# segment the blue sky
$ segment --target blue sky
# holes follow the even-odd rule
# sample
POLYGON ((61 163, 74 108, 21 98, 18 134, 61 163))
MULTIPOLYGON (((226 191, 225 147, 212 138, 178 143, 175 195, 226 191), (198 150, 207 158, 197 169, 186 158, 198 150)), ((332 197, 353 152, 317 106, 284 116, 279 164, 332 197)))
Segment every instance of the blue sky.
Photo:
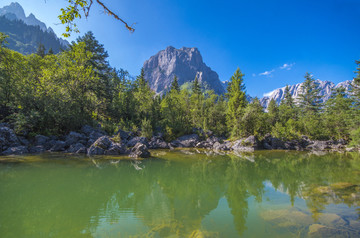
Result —
MULTIPOLYGON (((206 64, 219 74, 221 80, 228 80, 238 66, 244 72, 247 91, 250 95, 259 97, 276 88, 301 82, 306 72, 311 72, 316 78, 332 81, 336 83, 354 78, 356 66, 354 60, 360 60, 360 0, 240 0, 236 1, 188 0, 125 0, 117 1, 103 0, 108 6, 129 23, 135 23, 135 32, 131 35, 121 23, 103 13, 99 7, 93 7, 87 20, 82 18, 78 23, 81 34, 89 30, 93 31, 97 39, 104 45, 110 56, 111 66, 127 69, 132 75, 137 75, 146 59, 170 45, 177 47, 198 47, 206 64)), ((25 9, 26 14, 33 13, 37 18, 53 28, 59 36, 64 30, 64 26, 58 24, 59 9, 65 6, 67 1, 63 0, 17 0, 25 9)), ((0 6, 7 5, 14 0, 1 0, 0 6)), ((69 40, 74 40, 78 35, 74 34, 69 40)))

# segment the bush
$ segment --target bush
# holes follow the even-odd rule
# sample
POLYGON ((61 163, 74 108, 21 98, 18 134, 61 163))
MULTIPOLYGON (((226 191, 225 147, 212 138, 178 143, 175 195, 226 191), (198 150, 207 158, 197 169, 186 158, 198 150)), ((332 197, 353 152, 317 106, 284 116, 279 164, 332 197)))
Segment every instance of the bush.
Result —
POLYGON ((360 128, 357 129, 352 131, 351 130, 350 137, 351 141, 350 146, 359 147, 360 145, 360 128))
POLYGON ((147 138, 148 139, 152 138, 153 132, 152 126, 150 120, 147 120, 146 118, 142 120, 141 127, 141 134, 142 136, 147 138))

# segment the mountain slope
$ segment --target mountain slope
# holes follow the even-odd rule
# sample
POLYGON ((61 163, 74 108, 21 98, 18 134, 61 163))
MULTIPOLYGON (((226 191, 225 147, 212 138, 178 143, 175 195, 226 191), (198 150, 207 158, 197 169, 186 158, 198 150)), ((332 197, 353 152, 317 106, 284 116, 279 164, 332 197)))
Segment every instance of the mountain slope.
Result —
POLYGON ((184 47, 179 49, 170 46, 159 52, 144 63, 143 67, 145 73, 145 77, 149 82, 151 88, 157 93, 164 93, 169 89, 175 75, 178 77, 179 83, 181 85, 191 82, 197 77, 202 85, 206 88, 214 90, 218 94, 223 94, 225 91, 221 81, 220 82, 218 74, 205 64, 199 51, 197 48, 188 48, 184 47))
MULTIPOLYGON (((332 90, 337 88, 340 87, 344 87, 347 92, 350 88, 351 81, 350 80, 342 82, 336 85, 332 82, 328 81, 322 81, 318 79, 315 82, 318 86, 320 89, 320 94, 322 97, 322 102, 325 102, 330 98, 332 90)), ((284 97, 285 87, 283 87, 274 90, 263 97, 260 100, 261 103, 266 109, 272 98, 273 99, 279 104, 284 97)), ((301 83, 293 85, 289 85, 290 92, 292 96, 294 99, 298 98, 298 97, 301 92, 302 83, 301 83)))
POLYGON ((21 53, 26 54, 30 54, 36 52, 37 47, 40 43, 44 45, 47 50, 51 48, 53 49, 54 53, 58 53, 62 49, 67 48, 69 44, 67 41, 57 37, 53 30, 49 27, 48 29, 44 23, 40 21, 31 13, 27 18, 23 9, 20 4, 16 3, 11 3, 11 4, 0 9, 0 31, 10 36, 11 37, 7 40, 9 43, 8 47, 21 53))

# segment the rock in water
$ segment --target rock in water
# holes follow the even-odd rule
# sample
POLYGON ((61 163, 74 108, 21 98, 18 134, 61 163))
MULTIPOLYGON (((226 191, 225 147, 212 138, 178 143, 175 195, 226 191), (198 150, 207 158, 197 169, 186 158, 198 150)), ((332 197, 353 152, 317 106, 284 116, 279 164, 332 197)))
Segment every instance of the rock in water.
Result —
POLYGON ((150 157, 150 151, 149 153, 148 148, 145 144, 139 143, 137 143, 131 150, 130 157, 139 158, 145 158, 150 157))
POLYGON ((223 85, 219 78, 218 74, 205 64, 199 51, 197 48, 188 48, 184 47, 179 49, 170 46, 163 50, 162 50, 145 62, 143 66, 146 80, 148 80, 150 86, 155 92, 160 93, 166 92, 170 87, 175 75, 178 77, 179 85, 193 81, 197 77, 199 81, 204 85, 206 84, 208 88, 214 90, 215 93, 219 94, 223 94, 225 90, 223 85))

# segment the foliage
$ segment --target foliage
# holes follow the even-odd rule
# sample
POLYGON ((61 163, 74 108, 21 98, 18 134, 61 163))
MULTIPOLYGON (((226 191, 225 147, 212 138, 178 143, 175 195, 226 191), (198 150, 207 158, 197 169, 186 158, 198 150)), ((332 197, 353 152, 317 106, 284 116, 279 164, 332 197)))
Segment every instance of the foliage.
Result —
POLYGON ((227 91, 228 91, 227 95, 228 101, 227 120, 227 124, 232 137, 237 137, 243 134, 240 127, 240 121, 244 113, 245 108, 247 103, 245 92, 245 86, 243 82, 243 78, 244 74, 242 74, 239 68, 235 72, 233 76, 232 76, 228 85, 227 91))
MULTIPOLYGON (((72 31, 73 32, 78 33, 79 31, 75 22, 76 19, 81 19, 82 15, 81 16, 82 12, 85 15, 86 19, 89 15, 90 10, 93 4, 93 0, 68 0, 69 5, 64 8, 61 8, 61 14, 57 17, 60 19, 61 23, 66 25, 66 32, 62 34, 65 37, 69 37, 72 31)), ((97 4, 101 6, 106 14, 107 14, 122 22, 125 26, 130 32, 134 32, 135 29, 130 26, 103 3, 99 0, 95 0, 97 4)))
MULTIPOLYGON (((70 45, 69 49, 58 54, 46 54, 42 48, 38 54, 23 55, 5 47, 6 36, 0 33, 0 120, 13 123, 17 132, 25 135, 42 134, 64 134, 71 130, 77 130, 86 124, 100 124, 110 135, 120 129, 140 133, 149 139, 155 131, 163 131, 168 141, 183 135, 191 133, 195 130, 235 139, 252 135, 262 138, 269 133, 284 140, 299 139, 303 134, 313 139, 344 139, 352 142, 353 146, 360 145, 359 132, 360 120, 359 99, 357 89, 358 81, 354 79, 353 88, 349 95, 343 88, 336 89, 325 105, 320 105, 318 91, 312 75, 306 74, 302 92, 297 103, 292 99, 289 88, 285 88, 285 97, 278 106, 274 100, 270 101, 267 113, 256 97, 249 103, 246 98, 243 75, 238 68, 228 84, 228 92, 224 97, 208 90, 195 79, 189 87, 180 87, 175 76, 170 89, 165 95, 156 95, 149 85, 143 69, 135 80, 131 78, 126 70, 112 68, 108 62, 108 54, 92 33, 88 32, 70 45)), ((359 78, 359 68, 356 77, 359 78)))

